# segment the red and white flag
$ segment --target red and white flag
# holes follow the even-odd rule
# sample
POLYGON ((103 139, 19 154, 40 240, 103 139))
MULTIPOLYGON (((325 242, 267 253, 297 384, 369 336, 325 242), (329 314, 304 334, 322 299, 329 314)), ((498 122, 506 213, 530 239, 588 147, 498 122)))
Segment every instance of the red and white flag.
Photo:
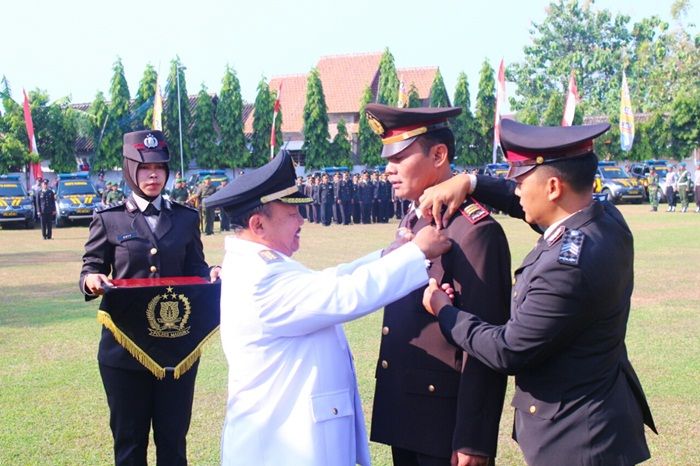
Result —
POLYGON ((580 99, 577 87, 573 70, 572 70, 569 81, 566 101, 564 110, 564 114, 562 119, 561 126, 571 126, 574 118, 576 106, 580 99))
POLYGON ((505 75, 505 69, 504 60, 502 59, 500 63, 497 77, 496 102, 494 128, 494 138, 493 147, 492 162, 496 164, 497 154, 497 149, 500 145, 500 128, 501 114, 504 109, 506 98, 505 75))
MULTIPOLYGON (((30 154, 34 154, 38 157, 39 153, 37 147, 29 100, 25 90, 23 88, 23 94, 24 98, 23 105, 25 124, 29 142, 29 150, 30 154)), ((35 179, 42 178, 41 166, 39 162, 30 162, 31 176, 33 177, 32 184, 35 179)))
POLYGON ((163 102, 159 84, 159 77, 156 83, 156 89, 154 97, 154 101, 152 123, 152 129, 162 131, 162 122, 163 102))
POLYGON ((272 125, 271 129, 270 142, 270 159, 274 158, 274 151, 276 144, 276 133, 275 129, 276 125, 276 120, 281 107, 280 101, 282 86, 283 82, 280 82, 280 85, 277 91, 276 99, 274 104, 272 125))

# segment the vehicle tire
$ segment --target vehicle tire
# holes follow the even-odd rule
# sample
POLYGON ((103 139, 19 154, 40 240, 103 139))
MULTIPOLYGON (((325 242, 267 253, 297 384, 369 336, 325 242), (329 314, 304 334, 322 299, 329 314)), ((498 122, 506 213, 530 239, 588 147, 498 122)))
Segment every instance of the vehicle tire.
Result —
POLYGON ((62 228, 66 226, 66 220, 62 217, 57 215, 55 224, 57 228, 62 228))
POLYGON ((25 229, 34 229, 35 225, 35 223, 33 219, 30 219, 25 221, 25 229))
POLYGON ((614 203, 613 197, 610 190, 608 188, 604 188, 601 192, 606 198, 606 200, 612 203, 614 203))

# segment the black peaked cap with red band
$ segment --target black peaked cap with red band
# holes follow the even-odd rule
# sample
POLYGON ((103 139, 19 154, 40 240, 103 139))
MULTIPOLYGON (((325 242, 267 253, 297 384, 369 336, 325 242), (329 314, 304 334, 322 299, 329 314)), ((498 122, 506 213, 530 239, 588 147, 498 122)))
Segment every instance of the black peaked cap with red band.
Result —
POLYGON ((144 130, 124 134, 123 139, 123 157, 139 163, 166 163, 170 161, 170 156, 167 144, 162 132, 157 130, 144 130))
POLYGON ((381 157, 388 158, 397 154, 405 149, 421 135, 449 127, 448 119, 458 115, 463 111, 461 107, 432 108, 428 107, 410 108, 400 108, 379 104, 368 104, 365 108, 365 112, 369 126, 382 139, 383 147, 381 157))
POLYGON ((511 167, 507 177, 512 179, 525 174, 539 165, 553 163, 567 159, 584 156, 593 153, 593 142, 595 138, 606 132, 610 128, 610 124, 603 124, 572 126, 537 126, 527 125, 508 119, 503 119, 500 124, 500 142, 506 158, 511 167))

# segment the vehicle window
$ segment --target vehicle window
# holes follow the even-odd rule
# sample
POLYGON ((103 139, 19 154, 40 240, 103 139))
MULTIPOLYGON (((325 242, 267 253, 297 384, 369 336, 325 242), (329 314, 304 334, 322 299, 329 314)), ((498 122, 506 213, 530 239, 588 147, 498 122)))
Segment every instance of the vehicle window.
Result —
POLYGON ((663 168, 657 167, 656 170, 658 176, 662 178, 666 177, 667 173, 667 169, 665 168, 663 168))
POLYGON ((614 166, 606 166, 600 167, 601 175, 602 177, 607 179, 618 178, 627 178, 629 177, 623 168, 614 166))
POLYGON ((0 197, 21 197, 26 195, 20 183, 16 182, 14 183, 0 182, 0 197))
POLYGON ((97 194, 95 189, 92 184, 88 181, 76 180, 60 181, 59 184, 58 191, 60 195, 72 195, 93 194, 97 194))

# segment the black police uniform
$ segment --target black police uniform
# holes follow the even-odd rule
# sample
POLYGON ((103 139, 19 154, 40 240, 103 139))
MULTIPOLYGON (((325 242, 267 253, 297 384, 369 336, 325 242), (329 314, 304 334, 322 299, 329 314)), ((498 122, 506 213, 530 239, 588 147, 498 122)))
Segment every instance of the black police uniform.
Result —
MULTIPOLYGON (((176 380, 169 374, 161 381, 148 371, 117 342, 110 331, 103 327, 98 353, 99 368, 110 409, 110 425, 114 439, 115 464, 120 465, 145 465, 150 428, 153 427, 158 465, 186 465, 186 435, 189 428, 198 363, 176 380)), ((85 290, 84 282, 87 274, 98 273, 117 278, 151 278, 177 276, 194 276, 209 277, 209 268, 204 259, 197 211, 177 203, 162 200, 157 222, 153 232, 133 197, 129 197, 126 201, 95 213, 86 243, 79 285, 86 300, 96 299, 85 290)), ((161 132, 141 131, 125 135, 125 146, 151 132, 164 147, 161 132)))
POLYGON ((321 214, 321 223, 325 226, 330 226, 332 219, 332 213, 334 201, 333 192, 333 185, 329 182, 324 183, 322 182, 319 186, 319 198, 321 214))
POLYGON ((374 194, 374 187, 370 180, 361 180, 358 186, 361 217, 361 222, 364 224, 370 224, 371 220, 372 206, 374 194))
POLYGON ((56 213, 55 194, 49 187, 45 190, 40 191, 37 195, 37 201, 38 213, 40 213, 40 218, 43 239, 52 239, 52 228, 56 213))
MULTIPOLYGON (((539 241, 516 271, 511 301, 511 319, 504 325, 494 326, 474 315, 476 307, 463 311, 447 305, 439 313, 440 328, 447 337, 494 370, 515 375, 516 389, 512 402, 515 412, 513 438, 519 443, 528 464, 627 465, 637 464, 650 457, 644 433, 644 423, 655 431, 654 422, 640 383, 629 361, 624 341, 633 287, 633 236, 622 215, 610 202, 596 202, 566 218, 539 241)), ((559 149, 567 157, 577 157, 592 152, 592 138, 605 131, 591 127, 554 128, 545 133, 514 122, 504 123, 501 130, 501 142, 512 165, 511 176, 520 176, 536 165, 554 162, 559 149), (584 138, 589 131, 590 147, 577 155, 576 139, 584 138), (531 149, 523 160, 513 162, 509 145, 522 157, 525 150, 531 149), (567 148, 562 141, 571 135, 567 148), (546 152, 548 143, 555 151, 546 152)), ((513 182, 479 175, 473 197, 515 217, 525 219, 513 182)))

